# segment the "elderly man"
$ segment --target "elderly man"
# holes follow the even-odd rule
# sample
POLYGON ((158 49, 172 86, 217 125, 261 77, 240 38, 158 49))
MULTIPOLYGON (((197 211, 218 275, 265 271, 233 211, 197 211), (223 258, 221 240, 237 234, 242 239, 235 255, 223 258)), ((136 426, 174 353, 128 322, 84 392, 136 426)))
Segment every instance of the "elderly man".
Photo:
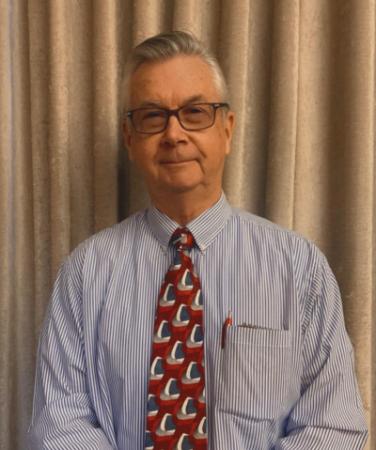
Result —
POLYGON ((221 187, 225 157, 229 154, 235 114, 229 108, 224 78, 216 60, 194 37, 182 31, 152 37, 135 48, 127 64, 124 83, 126 114, 123 137, 130 157, 145 178, 152 206, 93 236, 78 247, 61 267, 40 341, 32 424, 30 428, 31 447, 37 449, 166 449, 258 450, 271 449, 361 449, 365 443, 367 432, 354 372, 352 347, 345 329, 338 287, 325 258, 314 245, 298 235, 229 205, 221 187))

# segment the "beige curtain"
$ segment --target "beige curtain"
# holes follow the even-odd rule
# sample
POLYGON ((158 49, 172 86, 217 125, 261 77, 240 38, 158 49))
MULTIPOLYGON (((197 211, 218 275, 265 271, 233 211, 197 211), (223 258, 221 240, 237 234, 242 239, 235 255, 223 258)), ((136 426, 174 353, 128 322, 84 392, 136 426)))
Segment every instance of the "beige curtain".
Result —
POLYGON ((0 448, 14 450, 26 448, 24 434, 30 418, 36 346, 41 323, 57 267, 72 248, 89 235, 119 220, 147 203, 146 192, 126 157, 119 130, 121 107, 118 99, 122 61, 133 44, 159 31, 175 29, 191 30, 210 45, 220 59, 229 82, 233 107, 237 115, 237 131, 225 173, 224 188, 231 202, 301 233, 316 242, 328 257, 340 283, 348 330, 355 348, 357 372, 371 431, 368 448, 376 449, 376 412, 375 183, 374 179, 375 135, 375 0, 28 0, 0 0, 0 396, 0 448))

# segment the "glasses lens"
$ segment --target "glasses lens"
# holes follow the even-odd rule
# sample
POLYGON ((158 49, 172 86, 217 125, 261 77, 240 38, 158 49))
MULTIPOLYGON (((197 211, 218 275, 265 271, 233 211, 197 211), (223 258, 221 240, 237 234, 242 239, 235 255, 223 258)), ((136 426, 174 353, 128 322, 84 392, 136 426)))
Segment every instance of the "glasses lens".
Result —
POLYGON ((149 134, 158 133, 164 130, 171 115, 177 115, 181 126, 187 130, 199 130, 211 127, 214 124, 216 108, 223 106, 218 104, 198 103, 196 104, 190 104, 176 110, 169 110, 150 108, 144 108, 133 110, 131 114, 131 120, 136 131, 149 134))
POLYGON ((165 110, 151 109, 145 108, 145 109, 136 110, 133 112, 132 119, 135 129, 140 132, 151 133, 156 133, 164 129, 166 121, 167 116, 165 110))
POLYGON ((213 124, 214 120, 214 109, 211 105, 205 104, 191 104, 193 105, 188 105, 179 110, 179 118, 182 124, 186 129, 191 130, 196 130, 205 128, 209 127, 213 124))

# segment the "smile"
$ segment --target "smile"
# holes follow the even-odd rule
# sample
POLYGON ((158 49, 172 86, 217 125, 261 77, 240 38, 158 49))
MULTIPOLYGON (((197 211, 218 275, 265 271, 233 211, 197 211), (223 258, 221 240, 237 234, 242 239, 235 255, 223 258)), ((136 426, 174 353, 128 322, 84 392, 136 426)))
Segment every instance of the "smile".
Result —
POLYGON ((162 161, 161 164, 169 166, 176 166, 183 165, 194 161, 192 160, 187 160, 185 161, 162 161))

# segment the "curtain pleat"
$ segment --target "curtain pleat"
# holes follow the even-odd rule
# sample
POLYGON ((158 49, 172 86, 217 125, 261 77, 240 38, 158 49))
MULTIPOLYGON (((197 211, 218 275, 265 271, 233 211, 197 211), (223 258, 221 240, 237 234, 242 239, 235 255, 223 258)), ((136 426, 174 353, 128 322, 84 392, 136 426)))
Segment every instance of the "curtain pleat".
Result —
POLYGON ((72 26, 69 8, 67 2, 48 2, 48 33, 46 37, 48 41, 48 133, 49 185, 50 217, 51 253, 52 276, 56 273, 60 260, 69 252, 71 237, 71 212, 70 189, 70 174, 69 165, 71 153, 69 134, 71 130, 69 121, 70 107, 69 99, 71 88, 68 77, 71 55, 69 51, 69 42, 71 38, 72 26))
POLYGON ((94 174, 95 230, 101 229, 112 224, 118 220, 118 181, 117 177, 118 157, 120 147, 119 120, 119 88, 121 73, 121 62, 118 39, 118 30, 121 25, 117 22, 119 2, 105 2, 97 0, 94 3, 94 26, 93 35, 88 37, 94 41, 93 51, 94 71, 94 103, 93 130, 94 174))
MULTIPOLYGON (((0 393, 1 403, 8 405, 11 403, 11 376, 14 366, 11 348, 11 336, 10 308, 9 301, 13 288, 11 276, 14 262, 13 248, 7 243, 14 242, 14 235, 12 226, 13 204, 11 184, 12 180, 12 154, 11 149, 13 145, 11 118, 12 114, 12 76, 10 68, 12 59, 11 48, 10 30, 12 25, 9 5, 5 3, 0 3, 0 42, 4 43, 0 47, 0 83, 1 88, 0 103, 0 175, 1 179, 0 200, 0 211, 8 211, 7 215, 3 214, 0 223, 1 238, 0 243, 0 251, 2 261, 0 265, 0 304, 1 334, 0 368, 1 372, 0 383, 0 393), (7 120, 1 120, 6 117, 10 118, 7 120)), ((11 420, 11 416, 8 411, 0 422, 1 439, 5 442, 9 442, 9 431, 11 420)))
POLYGON ((189 31, 202 38, 202 30, 206 23, 205 19, 207 19, 208 5, 211 13, 209 2, 204 2, 200 3, 193 0, 189 0, 184 2, 177 2, 173 10, 173 24, 172 29, 189 31))
POLYGON ((250 30, 251 12, 251 3, 240 0, 235 0, 232 4, 224 1, 221 16, 221 28, 223 32, 220 37, 219 59, 229 85, 231 101, 231 107, 237 112, 235 133, 232 144, 232 151, 229 157, 229 163, 226 168, 224 176, 224 189, 229 192, 229 200, 233 203, 241 204, 248 201, 251 194, 249 187, 250 180, 254 170, 247 174, 241 163, 245 155, 250 159, 254 148, 247 132, 249 122, 254 116, 251 111, 252 107, 249 100, 255 90, 249 84, 249 68, 252 64, 254 55, 254 44, 255 40, 250 38, 250 33, 255 37, 255 27, 250 30), (243 45, 245 41, 249 41, 249 45, 243 45))
MULTIPOLYGON (((31 132, 30 139, 24 151, 30 153, 32 160, 30 169, 32 177, 33 211, 33 219, 34 235, 32 240, 34 249, 34 261, 30 268, 30 275, 33 279, 35 291, 33 298, 29 299, 34 309, 31 317, 34 317, 35 339, 44 314, 44 307, 49 294, 51 283, 53 277, 51 267, 51 243, 50 220, 51 214, 49 188, 50 179, 48 146, 49 124, 48 118, 49 108, 49 98, 48 94, 49 78, 48 68, 49 48, 47 36, 49 27, 48 10, 41 2, 34 0, 28 2, 29 58, 30 96, 30 115, 29 119, 31 132)), ((34 349, 36 341, 32 341, 34 349)))
POLYGON ((271 220, 288 228, 292 228, 294 223, 295 168, 297 145, 297 132, 299 75, 300 7, 298 2, 275 2, 272 26, 273 31, 272 37, 270 92, 270 110, 268 120, 266 121, 268 138, 266 149, 266 155, 267 159, 265 185, 265 215, 271 220))
MULTIPOLYGON (((74 247, 91 233, 97 223, 95 219, 98 209, 98 203, 95 198, 96 194, 95 183, 95 141, 98 125, 95 121, 99 115, 96 109, 96 95, 94 82, 97 78, 95 72, 95 60, 97 56, 94 37, 98 36, 95 31, 93 2, 80 0, 65 10, 66 18, 65 40, 68 52, 66 69, 68 113, 67 119, 68 127, 68 161, 66 161, 69 180, 68 187, 70 233, 68 243, 70 247, 74 247)), ((116 194, 114 198, 108 199, 108 205, 113 207, 113 200, 116 205, 116 194)), ((107 183, 102 177, 98 177, 98 182, 107 183)), ((114 173, 108 170, 108 174, 112 177, 114 173)), ((116 108, 111 114, 116 115, 116 108)), ((67 1, 60 4, 67 5, 67 1)), ((108 52, 112 57, 114 53, 108 52)))
POLYGON ((347 328, 354 346, 357 373, 371 431, 368 450, 376 447, 376 382, 375 213, 376 209, 375 152, 375 0, 294 0, 290 1, 240 0, 82 0, 46 1, 0 0, 0 405, 0 448, 15 450, 26 448, 25 432, 30 419, 37 340, 56 271, 62 261, 77 244, 95 232, 120 220, 149 203, 145 187, 123 148, 120 126, 122 121, 121 80, 124 60, 132 46, 157 32, 178 29, 190 31, 206 42, 218 57, 229 84, 231 106, 236 111, 236 130, 224 177, 224 188, 231 203, 266 217, 313 240, 326 254, 338 280, 342 294, 347 328))
POLYGON ((149 37, 162 31, 163 29, 170 28, 172 15, 174 7, 172 2, 167 0, 139 0, 133 2, 133 41, 136 45, 148 37, 149 37))

